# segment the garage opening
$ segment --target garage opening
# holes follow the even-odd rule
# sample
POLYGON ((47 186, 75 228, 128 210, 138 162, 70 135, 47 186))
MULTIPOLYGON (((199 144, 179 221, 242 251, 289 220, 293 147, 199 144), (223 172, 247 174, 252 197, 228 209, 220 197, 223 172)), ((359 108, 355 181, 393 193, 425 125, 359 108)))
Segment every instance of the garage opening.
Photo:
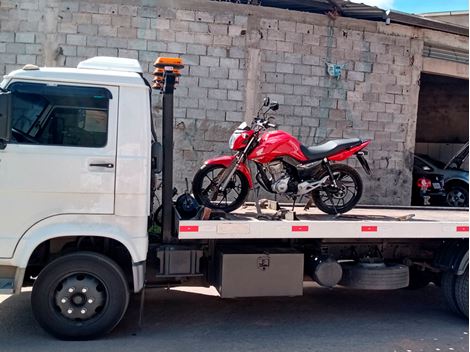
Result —
MULTIPOLYGON (((430 168, 437 173, 444 174, 442 182, 444 185, 451 177, 450 172, 438 170, 445 169, 445 165, 465 146, 469 139, 469 91, 468 80, 444 76, 422 73, 421 78, 417 120, 415 154, 426 157, 435 162, 430 168)), ((467 157, 460 166, 461 170, 466 170, 467 194, 468 199, 468 172, 469 166, 467 157)), ((417 171, 417 164, 420 162, 415 159, 414 175, 417 171)), ((446 205, 448 204, 434 201, 432 205, 446 205)), ((463 178, 466 173, 462 173, 463 178)))

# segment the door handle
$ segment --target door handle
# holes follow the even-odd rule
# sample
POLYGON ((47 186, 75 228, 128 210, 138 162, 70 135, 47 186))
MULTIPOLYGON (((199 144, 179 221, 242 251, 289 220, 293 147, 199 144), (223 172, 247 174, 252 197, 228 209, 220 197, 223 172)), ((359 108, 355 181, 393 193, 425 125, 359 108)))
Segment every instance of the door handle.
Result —
POLYGON ((112 163, 90 163, 89 166, 92 167, 99 167, 110 168, 114 168, 114 164, 112 163))

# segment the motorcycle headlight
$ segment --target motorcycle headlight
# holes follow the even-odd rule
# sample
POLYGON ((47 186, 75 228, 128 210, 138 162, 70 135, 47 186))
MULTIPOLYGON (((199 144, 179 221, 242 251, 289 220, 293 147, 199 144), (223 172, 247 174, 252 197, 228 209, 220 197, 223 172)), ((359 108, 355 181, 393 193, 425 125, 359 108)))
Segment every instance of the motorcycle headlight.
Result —
POLYGON ((229 143, 229 148, 232 149, 234 148, 235 141, 238 136, 237 134, 233 133, 230 138, 229 143))

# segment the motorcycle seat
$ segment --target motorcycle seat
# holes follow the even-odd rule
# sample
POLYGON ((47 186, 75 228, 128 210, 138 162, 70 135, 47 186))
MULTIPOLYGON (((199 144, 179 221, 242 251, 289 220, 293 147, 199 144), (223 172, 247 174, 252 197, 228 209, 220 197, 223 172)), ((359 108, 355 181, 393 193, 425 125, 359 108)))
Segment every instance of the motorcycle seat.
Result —
POLYGON ((308 147, 303 145, 300 145, 301 150, 306 157, 311 161, 316 161, 331 156, 340 152, 347 149, 357 146, 363 143, 362 139, 356 138, 352 138, 350 139, 342 139, 332 140, 327 142, 320 145, 308 147))

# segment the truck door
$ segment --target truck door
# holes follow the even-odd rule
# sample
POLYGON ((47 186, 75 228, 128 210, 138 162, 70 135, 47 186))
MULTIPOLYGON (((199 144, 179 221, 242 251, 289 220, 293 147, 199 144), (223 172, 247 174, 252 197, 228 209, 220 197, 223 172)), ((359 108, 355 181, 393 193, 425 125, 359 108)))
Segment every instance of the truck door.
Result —
POLYGON ((12 139, 5 149, 0 151, 0 258, 12 258, 16 245, 22 236, 28 229, 42 220, 63 214, 113 214, 115 185, 118 87, 98 87, 77 85, 22 82, 12 82, 8 88, 12 93, 12 139))

